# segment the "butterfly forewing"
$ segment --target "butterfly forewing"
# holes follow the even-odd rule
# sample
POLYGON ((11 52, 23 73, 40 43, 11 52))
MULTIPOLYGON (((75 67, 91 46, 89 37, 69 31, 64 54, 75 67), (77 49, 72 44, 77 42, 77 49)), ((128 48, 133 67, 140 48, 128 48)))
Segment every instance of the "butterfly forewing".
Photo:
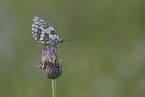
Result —
POLYGON ((56 46, 62 43, 62 40, 59 40, 59 38, 56 32, 53 27, 50 26, 47 21, 42 19, 37 16, 35 16, 32 23, 32 33, 35 40, 42 43, 48 44, 54 46, 56 46))

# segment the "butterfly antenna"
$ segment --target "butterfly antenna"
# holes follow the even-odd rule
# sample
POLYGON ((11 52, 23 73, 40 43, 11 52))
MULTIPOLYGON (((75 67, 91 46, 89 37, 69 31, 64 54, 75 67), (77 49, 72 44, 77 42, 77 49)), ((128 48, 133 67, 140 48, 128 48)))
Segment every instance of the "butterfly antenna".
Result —
POLYGON ((73 42, 67 38, 66 38, 61 41, 73 42))

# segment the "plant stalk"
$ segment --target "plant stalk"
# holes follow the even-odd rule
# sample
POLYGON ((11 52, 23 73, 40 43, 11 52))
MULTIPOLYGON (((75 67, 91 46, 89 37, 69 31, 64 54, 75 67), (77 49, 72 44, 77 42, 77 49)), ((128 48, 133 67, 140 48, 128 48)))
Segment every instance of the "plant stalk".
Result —
POLYGON ((52 79, 52 97, 56 97, 56 79, 52 79))

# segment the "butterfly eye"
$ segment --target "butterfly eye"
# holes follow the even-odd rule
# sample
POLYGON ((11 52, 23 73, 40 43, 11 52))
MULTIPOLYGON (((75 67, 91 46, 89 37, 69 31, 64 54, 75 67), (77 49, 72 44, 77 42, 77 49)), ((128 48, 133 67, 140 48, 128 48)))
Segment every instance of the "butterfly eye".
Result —
POLYGON ((60 43, 63 43, 63 40, 61 40, 60 43))

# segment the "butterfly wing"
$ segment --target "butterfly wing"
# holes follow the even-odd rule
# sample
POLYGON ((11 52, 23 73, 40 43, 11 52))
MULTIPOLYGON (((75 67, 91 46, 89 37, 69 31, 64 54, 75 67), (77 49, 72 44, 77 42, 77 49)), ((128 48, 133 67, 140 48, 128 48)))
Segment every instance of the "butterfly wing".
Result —
POLYGON ((58 34, 56 32, 53 27, 51 27, 47 21, 40 18, 41 17, 35 16, 32 23, 32 32, 34 39, 38 42, 45 43, 46 44, 55 45, 55 44, 59 45, 58 42, 62 40, 59 40, 58 34))

